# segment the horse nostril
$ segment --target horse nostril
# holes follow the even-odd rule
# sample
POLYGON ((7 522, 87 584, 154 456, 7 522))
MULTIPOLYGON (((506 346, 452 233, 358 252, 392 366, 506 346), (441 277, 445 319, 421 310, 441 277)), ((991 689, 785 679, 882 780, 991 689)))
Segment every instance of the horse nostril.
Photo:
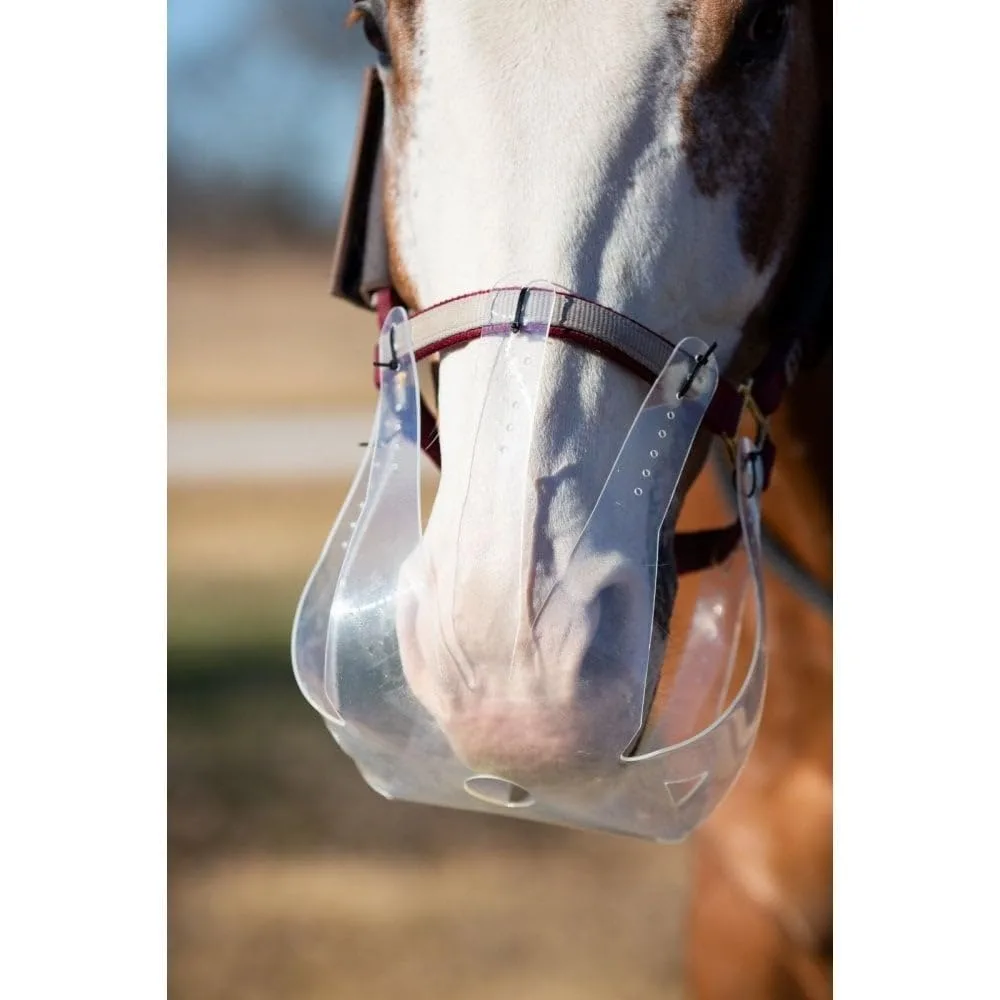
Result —
POLYGON ((620 669, 622 656, 625 652, 623 638, 629 634, 635 617, 637 594, 632 581, 626 576, 620 577, 601 587, 592 603, 591 618, 593 625, 589 647, 580 666, 580 679, 584 681, 610 675, 620 669))
POLYGON ((597 597, 599 629, 607 624, 620 626, 628 617, 631 589, 625 583, 617 582, 602 588, 597 597))

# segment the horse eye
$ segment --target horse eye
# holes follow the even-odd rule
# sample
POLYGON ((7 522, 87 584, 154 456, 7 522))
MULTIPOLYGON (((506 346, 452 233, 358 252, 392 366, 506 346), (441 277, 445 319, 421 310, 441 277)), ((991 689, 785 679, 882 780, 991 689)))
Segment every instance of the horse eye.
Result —
POLYGON ((746 63, 776 58, 780 52, 787 30, 789 14, 790 0, 764 0, 749 10, 742 33, 742 43, 740 47, 740 63, 746 63))
POLYGON ((389 49, 383 25, 385 12, 384 4, 375 0, 362 0, 353 5, 351 16, 352 23, 361 20, 363 32, 367 41, 381 57, 387 58, 389 54, 389 49))

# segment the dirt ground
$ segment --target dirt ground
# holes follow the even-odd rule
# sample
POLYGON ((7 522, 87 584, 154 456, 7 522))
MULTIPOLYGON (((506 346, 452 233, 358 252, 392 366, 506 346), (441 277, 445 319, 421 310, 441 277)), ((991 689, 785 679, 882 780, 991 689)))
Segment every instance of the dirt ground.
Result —
POLYGON ((686 866, 684 849, 383 800, 368 788, 299 696, 279 650, 272 655, 217 654, 217 661, 179 670, 169 692, 170 997, 174 1000, 300 1000, 346 998, 581 1000, 680 999, 679 968, 686 866))
MULTIPOLYGON (((294 686, 286 642, 296 599, 342 499, 346 482, 317 484, 261 483, 171 486, 169 501, 169 995, 172 1000, 361 1000, 678 1000, 687 875, 686 850, 496 818, 387 802, 370 791, 294 686)), ((328 256, 302 252, 171 254, 169 296, 170 415, 355 411, 373 405, 369 369, 372 331, 362 313, 331 302, 326 292, 328 256)))

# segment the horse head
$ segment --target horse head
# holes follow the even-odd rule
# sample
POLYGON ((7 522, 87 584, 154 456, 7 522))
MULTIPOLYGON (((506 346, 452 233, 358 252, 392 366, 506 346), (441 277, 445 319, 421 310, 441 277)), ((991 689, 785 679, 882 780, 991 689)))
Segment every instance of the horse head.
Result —
MULTIPOLYGON (((828 101, 830 5, 813 0, 360 0, 351 12, 376 50, 385 98, 383 205, 391 281, 405 307, 414 313, 480 290, 545 281, 676 341, 689 336, 712 345, 719 370, 734 382, 751 372, 767 350, 771 318, 783 305, 807 227, 828 101)), ((403 567, 407 594, 397 623, 404 673, 415 695, 468 767, 526 783, 621 750, 635 734, 635 719, 618 695, 620 675, 649 648, 649 608, 654 601, 665 641, 678 577, 671 544, 680 502, 672 503, 662 527, 661 563, 650 595, 648 526, 640 522, 607 532, 591 522, 596 502, 650 384, 632 369, 570 340, 550 338, 539 344, 531 443, 523 482, 504 482, 485 474, 480 458, 505 448, 504 425, 481 418, 498 346, 483 337, 441 351, 437 402, 442 475, 421 544, 403 567), (539 608, 573 558, 573 600, 539 608), (604 696, 579 701, 581 679, 604 696), (586 527, 590 543, 583 554, 574 547, 586 527), (622 649, 622 663, 608 662, 607 649, 622 649)), ((678 486, 679 502, 705 459, 707 436, 699 434, 678 486)))

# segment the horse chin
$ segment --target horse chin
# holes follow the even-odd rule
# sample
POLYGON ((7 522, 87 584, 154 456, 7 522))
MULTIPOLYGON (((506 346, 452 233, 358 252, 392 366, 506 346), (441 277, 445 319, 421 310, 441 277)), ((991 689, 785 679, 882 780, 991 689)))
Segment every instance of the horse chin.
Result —
POLYGON ((488 710, 456 716, 449 720, 447 732, 449 743, 458 758, 473 771, 502 777, 529 789, 550 786, 564 787, 611 774, 629 740, 627 714, 610 705, 612 716, 604 716, 593 706, 576 706, 566 710, 549 706, 499 705, 488 710))
POLYGON ((609 692, 590 700, 582 699, 566 705, 488 700, 445 715, 437 715, 437 721, 456 757, 472 771, 502 777, 530 789, 546 786, 564 787, 611 774, 634 736, 636 727, 632 699, 609 692))

